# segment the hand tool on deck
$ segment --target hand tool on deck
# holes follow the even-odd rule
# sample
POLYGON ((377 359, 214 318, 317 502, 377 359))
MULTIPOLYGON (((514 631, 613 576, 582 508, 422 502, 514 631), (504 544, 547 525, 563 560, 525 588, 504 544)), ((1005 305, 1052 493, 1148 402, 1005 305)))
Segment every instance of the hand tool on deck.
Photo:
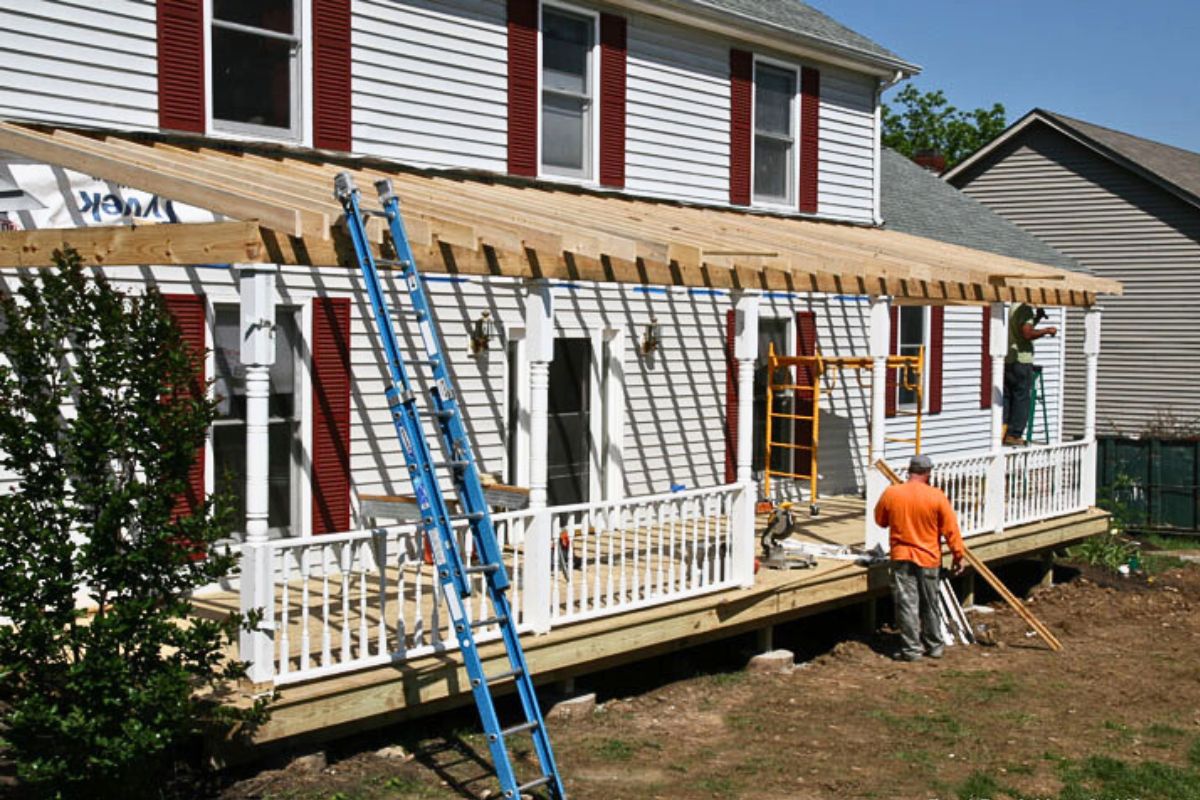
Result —
POLYGON ((358 191, 349 173, 342 172, 334 180, 334 194, 344 210, 346 224, 373 311, 375 325, 388 362, 390 382, 385 397, 406 462, 421 525, 433 554, 435 571, 462 654, 504 800, 518 800, 524 793, 544 786, 553 800, 565 800, 565 789, 556 764, 507 593, 510 587, 478 468, 469 441, 436 322, 404 228, 398 200, 388 179, 375 184, 395 249, 395 260, 376 259, 370 245, 358 191), (384 288, 379 278, 377 264, 399 269, 408 291, 409 307, 400 311, 417 325, 424 349, 423 360, 407 362, 401 352, 384 288), (508 670, 495 675, 486 675, 475 643, 476 628, 498 626, 508 658, 508 670), (541 775, 524 783, 518 781, 509 753, 508 739, 526 733, 531 736, 541 775), (514 681, 524 718, 509 727, 502 727, 492 692, 493 683, 514 681), (481 576, 494 616, 471 620, 463 601, 471 595, 474 575, 481 576), (430 408, 421 410, 408 371, 409 366, 425 366, 431 370, 430 408), (477 563, 466 567, 460 552, 455 526, 466 522, 474 539, 477 563), (458 514, 452 514, 441 488, 439 470, 449 477, 458 498, 458 514), (422 419, 431 420, 444 457, 435 462, 422 419))
MULTIPOLYGON (((1024 604, 1010 592, 993 572, 964 544, 964 556, 966 561, 981 575, 1018 615, 1044 640, 1054 652, 1062 651, 1062 644, 1028 609, 1024 604)), ((893 484, 903 483, 900 478, 884 460, 880 459, 875 462, 876 467, 893 484)))

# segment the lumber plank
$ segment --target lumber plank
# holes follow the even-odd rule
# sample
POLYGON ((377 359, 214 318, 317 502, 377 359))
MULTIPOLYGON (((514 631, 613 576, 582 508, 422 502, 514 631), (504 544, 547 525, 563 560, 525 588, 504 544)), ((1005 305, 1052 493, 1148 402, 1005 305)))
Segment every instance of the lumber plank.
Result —
POLYGON ((0 232, 0 267, 43 268, 53 266, 52 255, 55 249, 76 248, 87 265, 157 264, 261 263, 269 261, 257 221, 185 224, 169 224, 134 226, 113 226, 0 232))

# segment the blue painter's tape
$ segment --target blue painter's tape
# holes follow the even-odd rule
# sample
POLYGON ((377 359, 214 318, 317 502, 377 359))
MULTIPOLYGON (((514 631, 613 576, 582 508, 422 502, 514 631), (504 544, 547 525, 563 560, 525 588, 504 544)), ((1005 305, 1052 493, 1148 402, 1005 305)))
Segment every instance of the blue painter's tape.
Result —
POLYGON ((647 294, 665 295, 669 294, 669 290, 665 288, 661 287, 634 286, 632 291, 636 293, 647 294))
POLYGON ((552 284, 552 289, 564 289, 570 291, 575 291, 581 288, 577 283, 557 282, 552 284))
POLYGON ((471 278, 460 276, 423 275, 422 278, 427 283, 462 284, 471 282, 471 278))
POLYGON ((230 264, 193 264, 192 267, 200 269, 227 270, 231 269, 232 265, 230 264))
POLYGON ((796 299, 801 298, 801 295, 797 293, 787 292, 767 292, 762 295, 762 297, 772 299, 796 299))
POLYGON ((694 296, 728 296, 730 293, 724 290, 712 289, 698 289, 694 288, 688 290, 689 295, 694 296))
POLYGON ((862 303, 870 301, 870 297, 863 295, 835 295, 831 298, 837 302, 850 303, 862 303))

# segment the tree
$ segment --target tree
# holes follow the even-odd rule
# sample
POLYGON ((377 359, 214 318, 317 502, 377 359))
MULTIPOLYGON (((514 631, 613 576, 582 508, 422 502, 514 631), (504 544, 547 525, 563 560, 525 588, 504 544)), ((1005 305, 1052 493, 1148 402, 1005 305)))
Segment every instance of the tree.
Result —
POLYGON ((887 103, 882 106, 883 126, 882 143, 910 158, 922 151, 935 151, 945 156, 947 169, 953 167, 998 136, 1007 126, 1005 106, 996 102, 990 109, 980 108, 965 112, 949 104, 943 91, 937 90, 924 93, 909 83, 894 98, 901 108, 897 113, 887 103))
POLYGON ((19 779, 35 796, 108 796, 160 796, 165 770, 197 733, 213 723, 261 719, 264 703, 242 712, 220 703, 222 692, 245 671, 223 654, 243 620, 233 615, 217 621, 190 616, 189 592, 233 571, 234 558, 211 546, 230 532, 233 506, 222 492, 189 513, 176 508, 196 452, 216 411, 195 374, 196 354, 188 351, 157 290, 130 296, 85 273, 77 253, 55 253, 57 268, 21 280, 17 296, 0 295, 0 472, 16 476, 12 490, 0 494, 0 615, 10 622, 0 626, 0 747, 16 765, 19 779), (79 609, 78 592, 91 599, 92 611, 79 609))

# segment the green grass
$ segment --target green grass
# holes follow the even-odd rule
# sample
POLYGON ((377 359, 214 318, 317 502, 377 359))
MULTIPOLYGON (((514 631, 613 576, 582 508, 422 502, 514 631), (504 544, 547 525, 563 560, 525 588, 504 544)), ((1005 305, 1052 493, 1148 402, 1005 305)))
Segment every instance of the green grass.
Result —
POLYGON ((638 749, 634 743, 622 739, 608 738, 600 741, 593 746, 593 750, 598 757, 610 761, 628 761, 632 759, 638 749))
POLYGON ((726 717, 727 724, 734 730, 760 732, 764 731, 765 727, 759 714, 753 713, 747 714, 731 714, 726 717))
POLYGON ((956 795, 959 800, 995 800, 1004 790, 993 777, 983 772, 975 771, 956 789, 956 795))
POLYGON ((961 671, 957 670, 947 670, 944 677, 955 681, 954 691, 961 699, 985 704, 1016 693, 1019 687, 1018 681, 1013 673, 982 670, 961 671))
POLYGON ((713 673, 707 676, 707 680, 715 687, 727 687, 736 685, 744 681, 747 673, 743 670, 738 671, 713 673))
POLYGON ((1192 744, 1188 752, 1187 757, 1190 764, 1195 767, 1200 768, 1200 738, 1197 738, 1192 744))
POLYGON ((878 719, 895 732, 918 737, 925 737, 945 743, 955 742, 965 734, 965 727, 952 716, 943 712, 931 714, 896 715, 880 710, 867 711, 868 716, 878 719))
POLYGON ((1106 756, 1093 756, 1081 762, 1069 762, 1060 766, 1063 787, 1058 800, 1128 800, 1133 797, 1142 800, 1195 800, 1200 797, 1200 775, 1193 769, 1188 769, 1153 761, 1147 761, 1134 764, 1106 756))
POLYGON ((1200 549, 1200 537, 1166 535, 1155 533, 1138 534, 1136 538, 1140 541, 1161 550, 1181 550, 1200 549))
POLYGON ((733 781, 726 777, 705 777, 696 782, 696 787, 703 791, 708 792, 718 797, 730 797, 734 796, 735 785, 733 781))

